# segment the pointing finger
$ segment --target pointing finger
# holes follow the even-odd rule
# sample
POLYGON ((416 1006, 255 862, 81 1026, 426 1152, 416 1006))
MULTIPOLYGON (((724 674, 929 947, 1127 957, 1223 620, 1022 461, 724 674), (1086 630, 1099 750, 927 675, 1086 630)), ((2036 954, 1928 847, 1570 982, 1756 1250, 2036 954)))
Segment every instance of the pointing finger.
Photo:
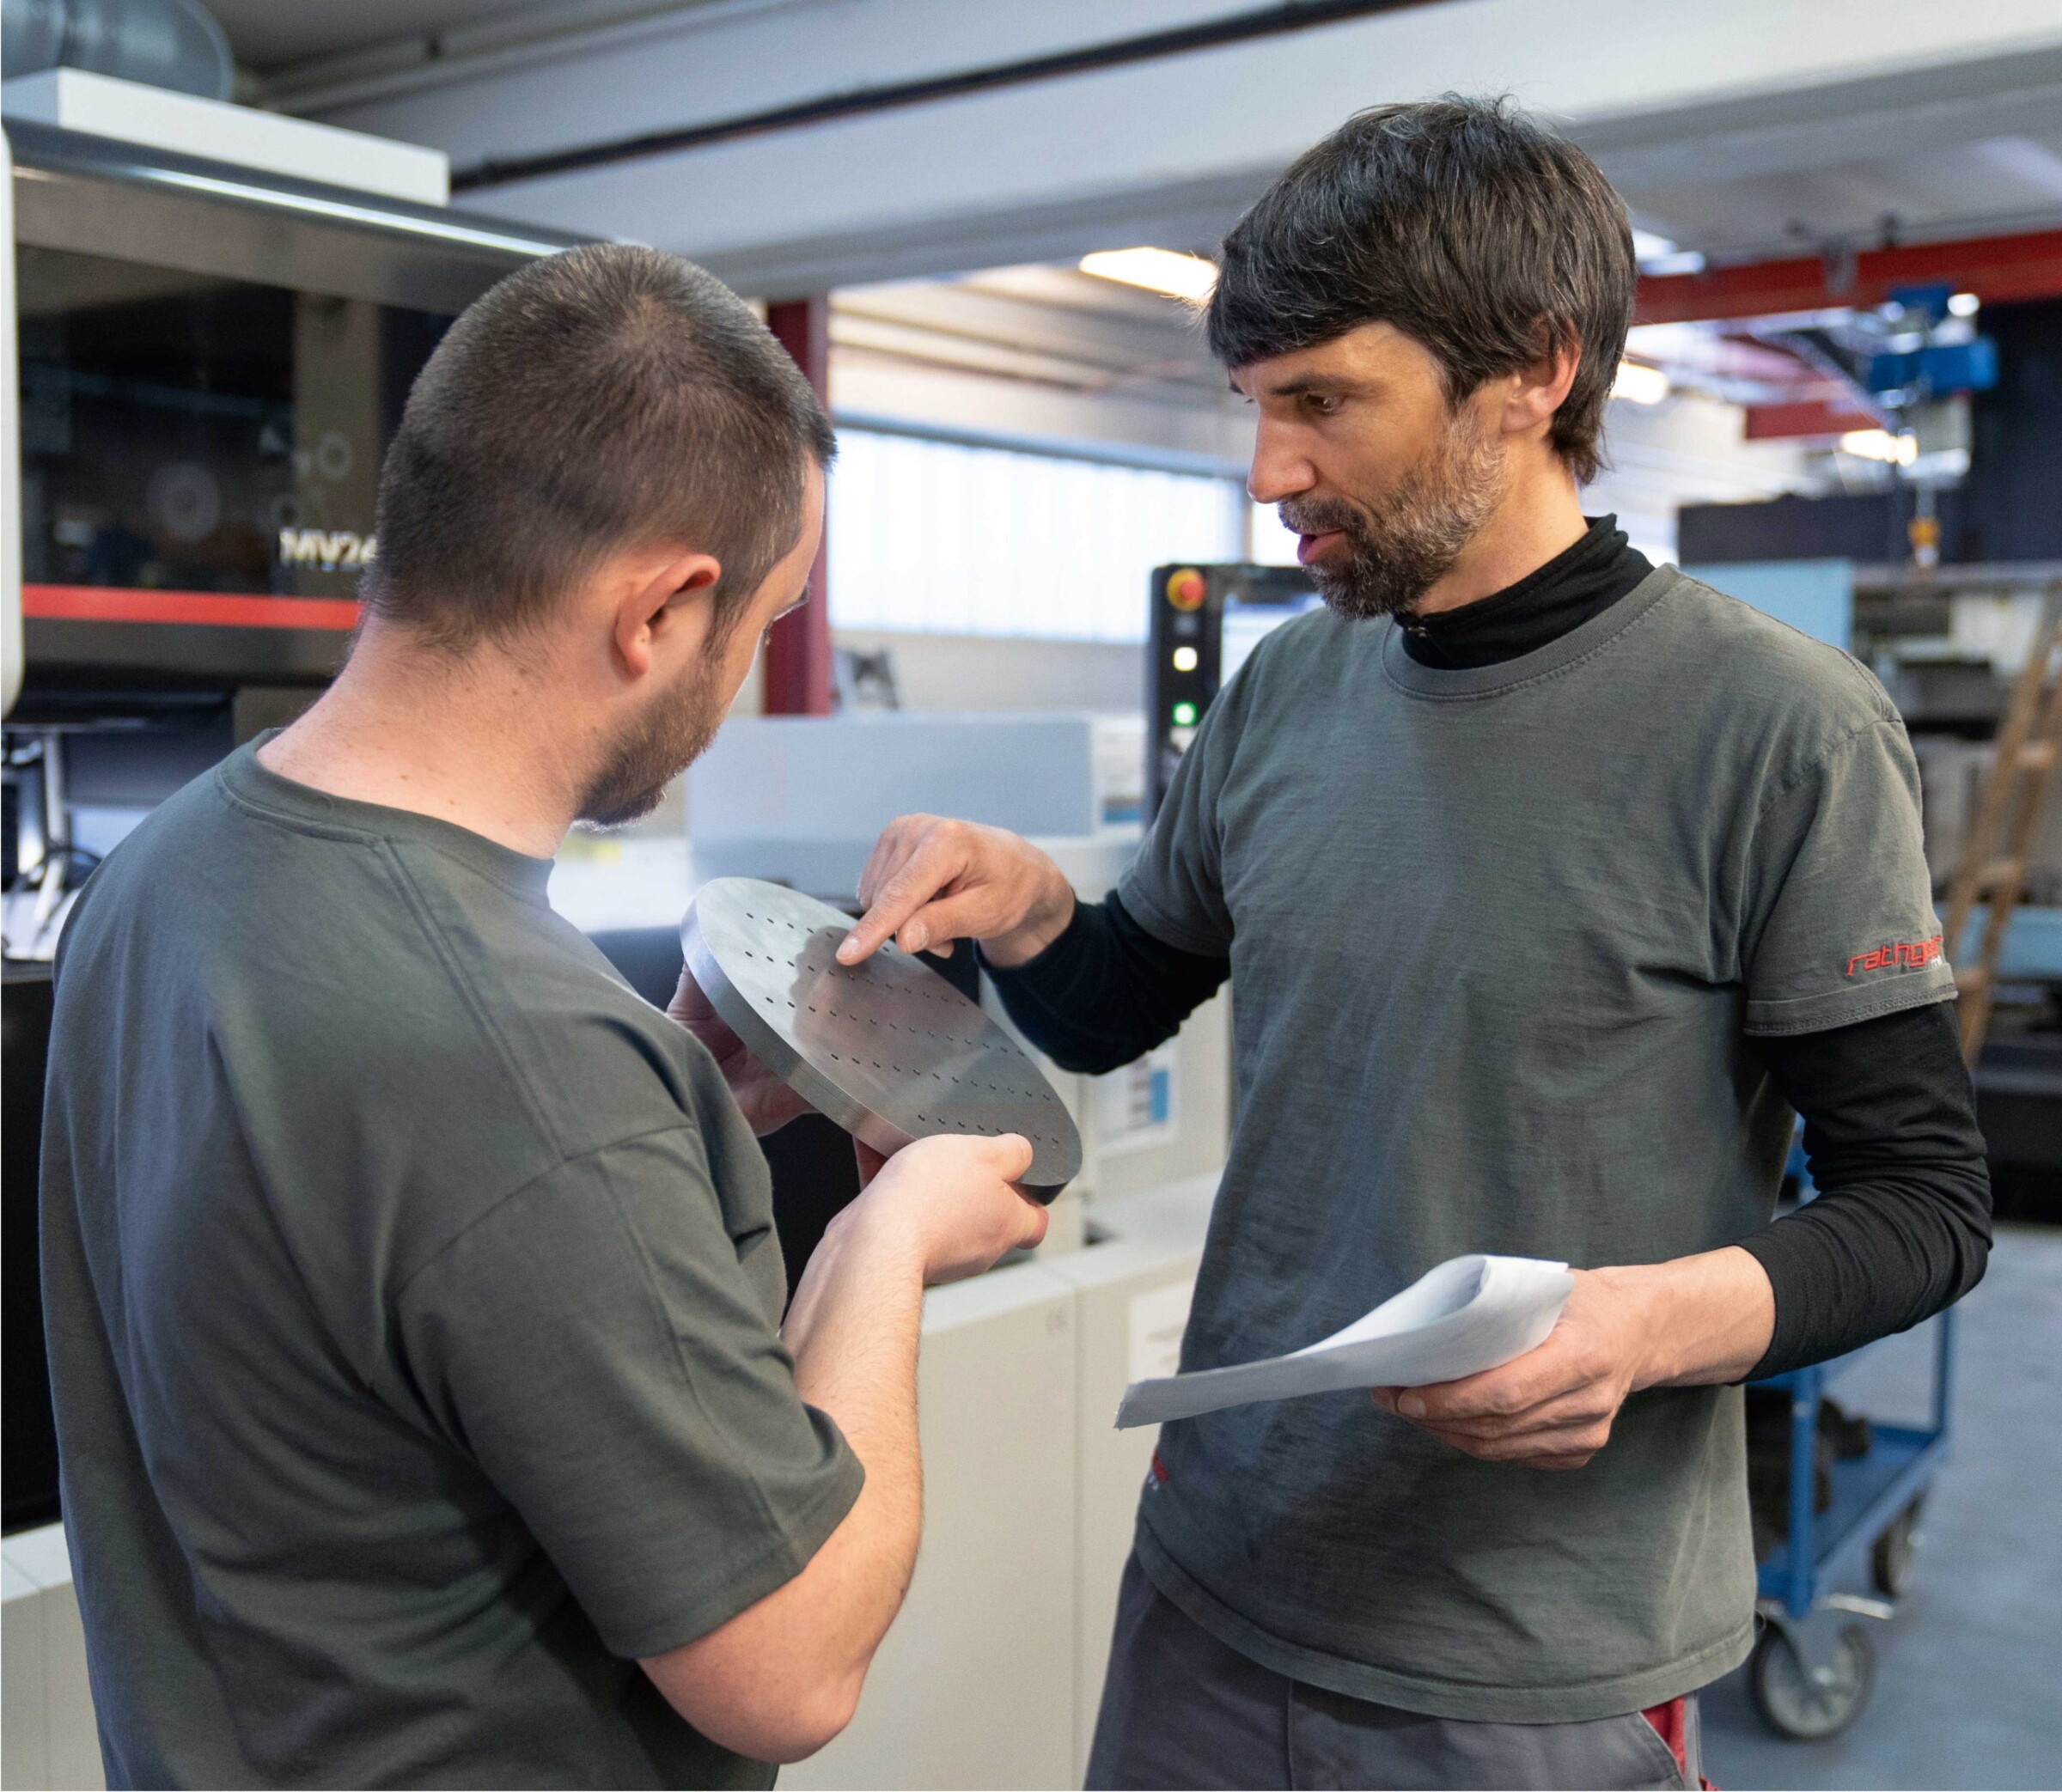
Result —
MULTIPOLYGON (((901 932, 912 917, 950 882, 960 869, 949 851, 927 840, 884 882, 869 908, 837 949, 838 961, 849 965, 859 963, 889 938, 901 932)), ((920 932, 900 941, 905 950, 920 950, 929 941, 920 932)))

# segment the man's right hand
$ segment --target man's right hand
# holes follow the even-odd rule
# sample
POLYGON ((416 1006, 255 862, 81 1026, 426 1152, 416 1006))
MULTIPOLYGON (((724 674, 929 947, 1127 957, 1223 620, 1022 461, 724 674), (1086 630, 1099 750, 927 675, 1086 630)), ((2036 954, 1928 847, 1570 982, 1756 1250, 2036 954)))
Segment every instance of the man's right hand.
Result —
POLYGON ((1029 1142, 1016 1134, 997 1136, 939 1135, 916 1141, 879 1166, 859 1198, 839 1218, 856 1225, 875 1225, 908 1240, 918 1255, 926 1287, 984 1272, 1010 1250, 1041 1243, 1048 1223, 1047 1211, 1012 1186, 1028 1169, 1034 1155, 1029 1142))
POLYGON ((866 911, 837 951, 841 963, 857 964, 892 937, 904 952, 944 952, 959 937, 977 939, 991 963, 1005 968, 1028 962, 1060 936, 1072 917, 1076 898, 1058 867, 1046 854, 1004 830, 924 814, 899 817, 882 832, 861 878, 858 893, 866 911))
POLYGON ((1043 1240, 1046 1213, 1010 1186, 1029 1168, 1033 1149, 1022 1137, 943 1136, 916 1141, 880 1166, 863 1192, 834 1219, 806 1268, 782 1326, 800 1398, 831 1417, 866 1471, 857 1500, 801 1571, 704 1637, 641 1662, 654 1683, 683 1719, 720 1744, 760 1761, 794 1762, 818 1749, 851 1719, 871 1656, 900 1606, 915 1563, 922 1505, 915 1393, 924 1285, 979 1272, 1012 1248, 1043 1240))

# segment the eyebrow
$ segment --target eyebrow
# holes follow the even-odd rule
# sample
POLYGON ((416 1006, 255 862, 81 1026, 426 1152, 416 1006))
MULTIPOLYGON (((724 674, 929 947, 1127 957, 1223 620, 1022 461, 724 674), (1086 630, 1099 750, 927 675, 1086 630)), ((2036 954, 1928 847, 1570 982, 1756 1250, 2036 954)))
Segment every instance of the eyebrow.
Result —
POLYGON ((1321 392, 1339 395, 1355 395, 1363 393, 1369 389, 1365 382, 1307 372, 1266 387, 1267 395, 1278 398, 1292 398, 1315 392, 1321 392))

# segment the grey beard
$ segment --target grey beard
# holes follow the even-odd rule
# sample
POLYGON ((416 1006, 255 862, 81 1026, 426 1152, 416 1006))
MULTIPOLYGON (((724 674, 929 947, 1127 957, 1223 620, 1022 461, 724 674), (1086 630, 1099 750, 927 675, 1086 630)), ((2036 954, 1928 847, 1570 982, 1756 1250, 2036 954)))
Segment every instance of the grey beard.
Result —
POLYGON ((1349 552, 1344 561, 1308 568, 1320 595, 1335 613, 1352 620, 1408 613, 1449 569, 1501 501, 1505 483, 1502 446, 1476 426, 1470 413, 1457 415, 1436 446, 1385 494, 1356 503, 1328 499, 1284 502, 1279 508, 1284 525, 1305 534, 1334 528, 1343 533, 1349 552))

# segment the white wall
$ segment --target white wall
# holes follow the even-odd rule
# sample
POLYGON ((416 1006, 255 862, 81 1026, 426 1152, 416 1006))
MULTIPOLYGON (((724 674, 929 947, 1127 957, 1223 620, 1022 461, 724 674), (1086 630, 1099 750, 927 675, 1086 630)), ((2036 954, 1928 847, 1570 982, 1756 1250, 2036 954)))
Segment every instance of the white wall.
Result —
POLYGON ((1242 471, 1251 454, 1254 424, 1250 409, 1230 393, 1204 405, 1139 395, 1124 389, 1086 393, 967 371, 888 364, 833 349, 830 363, 833 408, 841 415, 875 416, 995 435, 1141 448, 1215 464, 1227 471, 1242 471))
POLYGON ((1633 546, 1656 561, 1675 559, 1677 509, 1682 503, 1756 500, 1815 488, 1803 448, 1790 442, 1748 442, 1742 438, 1744 411, 1737 405, 1694 395, 1681 395, 1650 406, 1616 399, 1608 407, 1606 441, 1608 467, 1583 494, 1583 509, 1589 515, 1616 512, 1633 546))
MULTIPOLYGON (((1083 710, 1132 712, 1143 708, 1144 648, 1136 644, 920 634, 843 629, 833 631, 834 643, 871 653, 885 647, 893 651, 906 708, 919 710, 1083 710)), ((1142 588, 1138 600, 1143 609, 1147 596, 1142 588)))

